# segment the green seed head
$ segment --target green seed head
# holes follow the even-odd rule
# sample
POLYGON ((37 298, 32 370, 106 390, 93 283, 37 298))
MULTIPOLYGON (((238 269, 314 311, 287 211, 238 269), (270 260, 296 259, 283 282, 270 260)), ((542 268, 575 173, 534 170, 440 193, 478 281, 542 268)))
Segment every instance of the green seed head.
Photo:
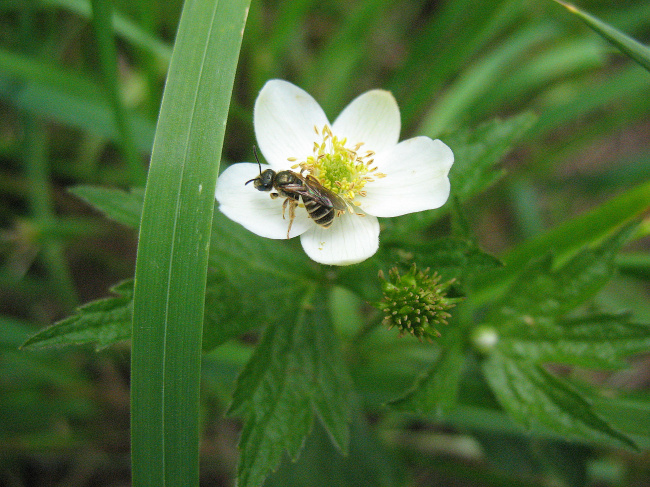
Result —
POLYGON ((406 274, 400 276, 398 269, 394 268, 389 271, 389 280, 385 279, 383 274, 380 270, 379 276, 382 280, 383 299, 374 305, 385 313, 384 323, 390 328, 397 327, 401 335, 409 333, 421 340, 425 338, 429 339, 441 336, 436 326, 447 323, 447 319, 451 316, 448 311, 459 299, 446 298, 446 291, 455 280, 440 283, 440 276, 435 273, 429 276, 428 269, 419 272, 414 264, 406 274))

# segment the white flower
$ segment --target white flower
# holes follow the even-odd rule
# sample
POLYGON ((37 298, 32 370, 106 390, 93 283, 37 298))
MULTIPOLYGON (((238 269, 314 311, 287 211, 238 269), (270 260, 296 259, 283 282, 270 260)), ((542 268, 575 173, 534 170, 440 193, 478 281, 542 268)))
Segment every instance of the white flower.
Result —
POLYGON ((392 217, 440 207, 446 202, 450 191, 448 174, 453 162, 453 153, 443 142, 420 136, 398 143, 400 128, 399 108, 392 94, 383 90, 372 90, 361 95, 349 104, 331 125, 316 101, 303 90, 286 81, 272 79, 261 89, 255 104, 254 125, 258 146, 269 165, 262 165, 262 170, 291 171, 312 182, 315 177, 328 194, 334 193, 346 203, 347 210, 332 210, 335 216, 329 228, 317 224, 308 214, 302 197, 296 202, 278 194, 278 187, 269 192, 248 183, 260 175, 258 163, 241 163, 230 166, 219 176, 216 197, 224 214, 260 236, 277 239, 299 236, 306 254, 316 262, 333 265, 346 265, 360 262, 375 254, 379 243, 379 225, 377 217, 392 217), (295 217, 290 225, 290 213, 295 207, 295 217))

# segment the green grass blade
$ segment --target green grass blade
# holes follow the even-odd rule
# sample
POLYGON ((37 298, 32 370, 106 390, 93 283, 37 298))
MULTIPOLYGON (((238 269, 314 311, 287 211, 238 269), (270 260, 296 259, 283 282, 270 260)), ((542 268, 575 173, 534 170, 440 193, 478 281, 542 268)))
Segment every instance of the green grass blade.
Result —
POLYGON ((3 77, 11 77, 26 83, 34 83, 47 86, 54 90, 74 92, 85 98, 105 98, 99 86, 88 77, 63 68, 49 60, 45 60, 0 48, 0 67, 3 77))
MULTIPOLYGON (((171 47, 162 41, 150 35, 139 26, 128 19, 115 10, 113 10, 113 21, 115 33, 123 38, 155 55, 159 59, 165 63, 168 63, 171 55, 171 47)), ((43 5, 58 6, 83 17, 91 18, 91 6, 89 0, 40 0, 43 5)))
POLYGON ((469 67, 459 79, 436 103, 425 115, 416 132, 433 138, 438 137, 444 132, 460 126, 464 116, 475 102, 486 96, 503 75, 510 65, 516 64, 530 51, 539 47, 542 42, 552 36, 554 29, 547 25, 536 25, 526 29, 521 29, 519 33, 495 48, 491 53, 469 67))
MULTIPOLYGON (((49 175, 49 162, 47 152, 49 148, 47 133, 42 125, 29 115, 23 115, 24 142, 23 147, 27 177, 28 177, 30 193, 29 198, 32 211, 33 224, 37 232, 57 223, 50 196, 49 175)), ((41 255, 60 300, 66 311, 71 311, 78 303, 78 298, 65 256, 63 243, 55 239, 45 239, 42 243, 41 255)))
MULTIPOLYGON (((114 140, 119 142, 119 135, 110 105, 100 86, 92 81, 84 74, 62 68, 50 61, 9 51, 0 48, 0 97, 26 112, 45 118, 50 118, 64 124, 80 128, 91 133, 114 140)), ((154 128, 153 121, 139 114, 131 111, 128 116, 134 142, 138 150, 147 152, 151 150, 154 128)))
POLYGON ((111 4, 106 0, 92 0, 93 16, 92 20, 99 52, 99 56, 103 78, 104 85, 108 92, 113 111, 116 126, 120 135, 120 142, 121 150, 129 168, 131 183, 135 185, 143 184, 146 176, 142 161, 139 158, 133 140, 132 132, 124 105, 121 98, 117 69, 117 56, 114 39, 111 4))
POLYGON ((393 90, 400 103, 404 127, 410 127, 422 114, 423 107, 428 107, 433 99, 437 98, 444 84, 455 78, 483 48, 487 46, 504 30, 519 21, 521 13, 525 6, 518 0, 498 0, 490 2, 476 2, 469 0, 461 0, 452 2, 442 2, 436 15, 432 16, 429 24, 420 35, 412 37, 411 53, 403 69, 397 70, 389 84, 389 89, 393 90))
POLYGON ((334 109, 343 106, 350 97, 349 91, 351 86, 350 80, 356 76, 355 72, 359 70, 359 65, 363 62, 367 52, 367 44, 373 31, 371 26, 377 24, 387 8, 394 3, 386 0, 369 0, 352 6, 353 11, 343 21, 340 29, 331 39, 319 54, 315 62, 311 65, 301 81, 301 85, 309 87, 314 86, 320 87, 327 86, 327 90, 318 96, 319 101, 326 113, 332 113, 334 109))
POLYGON ((650 72, 650 48, 644 45, 614 28, 588 13, 578 8, 573 5, 559 0, 554 0, 558 3, 566 8, 571 12, 578 16, 593 30, 613 44, 620 50, 646 69, 650 72))
POLYGON ((199 410, 199 389, 201 341, 209 241, 214 203, 214 195, 226 120, 249 0, 216 1, 188 1, 184 6, 160 114, 145 196, 136 269, 132 362, 132 473, 134 486, 198 486, 199 410))

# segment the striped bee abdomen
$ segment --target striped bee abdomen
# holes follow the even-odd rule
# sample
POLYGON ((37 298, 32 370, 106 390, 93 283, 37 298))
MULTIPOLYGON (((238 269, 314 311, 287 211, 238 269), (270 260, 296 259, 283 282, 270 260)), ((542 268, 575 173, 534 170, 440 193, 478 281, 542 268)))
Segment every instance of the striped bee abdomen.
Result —
POLYGON ((306 209, 309 215, 317 224, 326 228, 330 226, 334 219, 336 210, 332 207, 326 206, 308 197, 303 196, 302 199, 306 209))

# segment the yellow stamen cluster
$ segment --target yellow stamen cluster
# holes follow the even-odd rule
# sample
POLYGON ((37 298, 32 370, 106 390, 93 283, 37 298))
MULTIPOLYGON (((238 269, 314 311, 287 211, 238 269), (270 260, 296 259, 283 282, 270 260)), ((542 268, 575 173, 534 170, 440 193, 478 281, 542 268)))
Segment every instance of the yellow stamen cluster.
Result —
MULTIPOLYGON (((301 173, 313 175, 326 188, 342 197, 347 201, 359 205, 356 201, 357 196, 365 196, 364 186, 378 178, 385 177, 385 174, 376 172, 378 167, 373 166, 374 161, 373 157, 375 153, 371 151, 360 152, 363 142, 357 143, 353 148, 346 147, 347 139, 340 139, 333 134, 329 126, 325 125, 320 131, 315 125, 314 130, 316 135, 321 138, 321 143, 314 142, 313 155, 309 156, 306 160, 292 166, 293 170, 299 168, 301 173)), ((291 163, 297 160, 292 158, 291 163)))

